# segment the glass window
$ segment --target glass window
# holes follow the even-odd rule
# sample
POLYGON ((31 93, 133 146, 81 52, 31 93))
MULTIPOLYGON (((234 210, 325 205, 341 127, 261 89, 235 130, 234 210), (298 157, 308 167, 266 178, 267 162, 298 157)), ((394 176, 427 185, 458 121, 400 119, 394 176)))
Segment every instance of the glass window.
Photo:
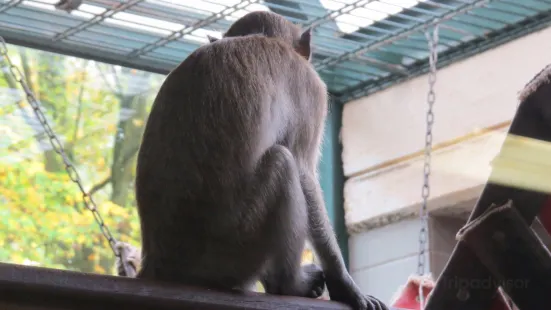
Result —
MULTIPOLYGON (((147 115, 157 91, 165 76, 161 75, 12 45, 8 45, 9 56, 27 80, 51 126, 79 173, 85 190, 91 192, 105 222, 117 239, 139 246, 139 225, 135 203, 133 187, 136 156, 147 115)), ((0 73, 0 199, 0 261, 97 273, 113 273, 114 255, 90 211, 84 208, 78 186, 70 180, 61 156, 50 145, 48 136, 34 114, 23 89, 6 69, 0 73)))
MULTIPOLYGON (((91 193, 107 226, 116 239, 138 247, 140 242, 140 230, 134 195, 136 156, 147 116, 155 96, 164 78, 162 75, 8 44, 9 55, 28 83, 53 130, 79 174, 85 191, 91 193)), ((0 261, 21 264, 104 274, 115 274, 114 256, 91 212, 84 207, 82 193, 68 175, 62 158, 52 147, 45 129, 37 119, 22 87, 11 75, 4 62, 0 61, 3 70, 0 74, 0 181, 0 261)), ((310 263, 315 259, 308 245, 302 258, 304 263, 310 263)))

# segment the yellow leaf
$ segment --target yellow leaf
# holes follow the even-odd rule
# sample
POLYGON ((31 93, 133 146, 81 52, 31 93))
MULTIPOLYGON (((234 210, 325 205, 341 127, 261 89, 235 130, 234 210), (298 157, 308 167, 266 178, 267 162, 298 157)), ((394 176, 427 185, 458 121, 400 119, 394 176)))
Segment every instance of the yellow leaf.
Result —
POLYGON ((15 218, 8 218, 8 225, 9 225, 11 229, 20 229, 20 227, 19 222, 14 219, 15 218))
POLYGON ((302 262, 305 262, 312 263, 314 260, 313 252, 311 250, 307 249, 303 252, 302 257, 302 262))
POLYGON ((66 195, 65 198, 65 203, 69 205, 70 205, 74 204, 75 200, 71 195, 66 195))
POLYGON ((114 132, 116 130, 116 126, 113 124, 108 124, 106 128, 108 132, 114 132))
POLYGON ((94 267, 94 271, 98 273, 104 274, 105 273, 105 269, 99 265, 95 265, 94 267))
POLYGON ((87 238, 83 235, 78 235, 76 239, 77 239, 77 243, 81 244, 85 243, 86 239, 87 238))
POLYGON ((23 260, 23 258, 19 252, 12 252, 11 255, 11 262, 13 262, 17 264, 21 264, 23 260))

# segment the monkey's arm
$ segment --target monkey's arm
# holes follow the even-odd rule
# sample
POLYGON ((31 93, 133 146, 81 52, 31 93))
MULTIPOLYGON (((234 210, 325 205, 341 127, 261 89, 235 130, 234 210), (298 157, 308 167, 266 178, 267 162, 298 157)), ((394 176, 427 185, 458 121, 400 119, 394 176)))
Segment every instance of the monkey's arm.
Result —
POLYGON ((388 310, 387 306, 377 299, 371 296, 366 296, 362 294, 359 288, 354 282, 347 270, 337 242, 336 237, 325 210, 325 204, 323 199, 321 187, 315 176, 311 174, 303 174, 301 177, 301 183, 307 203, 308 207, 309 236, 315 251, 319 257, 322 268, 325 274, 326 283, 331 299, 349 304, 355 309, 368 310, 388 310))

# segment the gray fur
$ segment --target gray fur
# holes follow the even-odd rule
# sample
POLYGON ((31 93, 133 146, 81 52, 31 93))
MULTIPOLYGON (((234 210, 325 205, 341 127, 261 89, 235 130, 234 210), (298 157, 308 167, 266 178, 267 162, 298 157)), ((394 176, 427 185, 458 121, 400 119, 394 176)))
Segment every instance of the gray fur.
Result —
POLYGON ((137 248, 127 243, 123 242, 117 242, 115 246, 118 251, 120 255, 116 257, 115 262, 115 268, 119 276, 132 277, 136 277, 137 271, 140 267, 141 263, 141 251, 137 248))
POLYGON ((551 83, 551 64, 545 67, 537 74, 525 85, 523 89, 519 94, 519 101, 521 102, 525 100, 532 94, 536 92, 542 86, 551 83))
POLYGON ((299 296, 316 297, 322 295, 325 278, 331 299, 344 302, 356 309, 387 309, 382 303, 373 297, 363 295, 348 274, 327 216, 317 173, 323 127, 327 112, 327 94, 325 85, 308 61, 310 57, 310 30, 301 33, 300 29, 275 13, 253 12, 236 21, 224 36, 196 50, 167 77, 158 94, 149 117, 138 156, 136 190, 142 233, 142 268, 137 276, 217 289, 247 289, 255 280, 261 280, 267 293, 299 296), (299 266, 306 237, 310 239, 320 259, 323 271, 315 265, 299 266))

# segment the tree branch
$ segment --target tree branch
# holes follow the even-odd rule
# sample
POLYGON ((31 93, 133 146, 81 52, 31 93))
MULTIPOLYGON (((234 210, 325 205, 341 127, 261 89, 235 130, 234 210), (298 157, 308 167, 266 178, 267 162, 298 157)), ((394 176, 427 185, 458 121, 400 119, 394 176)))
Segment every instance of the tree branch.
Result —
MULTIPOLYGON (((23 105, 22 100, 17 100, 16 104, 21 112, 22 113, 22 117, 25 121, 28 126, 33 129, 34 133, 34 137, 36 141, 40 143, 41 137, 44 133, 44 131, 38 131, 34 125, 33 127, 33 122, 35 116, 26 109, 23 105)), ((15 90, 19 90, 18 84, 8 71, 4 71, 4 77, 7 83, 10 88, 15 90)))
POLYGON ((116 71, 115 66, 108 66, 111 68, 113 76, 115 80, 115 84, 119 91, 122 96, 122 85, 121 85, 119 77, 116 71))
POLYGON ((88 191, 88 195, 92 195, 107 185, 112 181, 112 175, 111 175, 99 183, 95 185, 88 191))
MULTIPOLYGON (((99 183, 93 186, 87 194, 92 195, 107 185, 111 183, 112 179, 112 172, 108 177, 99 183)), ((121 166, 124 166, 128 164, 131 159, 135 156, 139 149, 139 146, 136 146, 128 151, 123 158, 122 163, 121 161, 121 166)))
POLYGON ((89 138, 91 138, 99 134, 104 134, 105 132, 105 128, 100 128, 92 131, 88 131, 85 135, 81 136, 78 140, 74 141, 68 142, 65 147, 68 148, 72 148, 81 143, 85 140, 89 138))
MULTIPOLYGON (((84 89, 85 81, 87 80, 88 76, 85 70, 84 73, 81 73, 80 86, 78 95, 77 100, 78 107, 77 108, 77 113, 74 126, 74 130, 70 145, 71 144, 74 145, 78 137, 78 130, 80 126, 80 123, 82 119, 82 112, 84 89)), ((85 61, 83 65, 83 70, 85 69, 89 61, 85 61)))
POLYGON ((115 85, 113 87, 109 81, 105 73, 102 69, 100 65, 96 62, 96 66, 102 78, 107 85, 110 91, 116 96, 120 99, 122 99, 123 95, 122 86, 120 82, 119 78, 114 66, 107 66, 111 69, 111 73, 113 77, 115 85))
POLYGON ((27 55, 26 49, 20 46, 18 50, 20 55, 22 67, 23 67, 24 77, 28 86, 33 93, 38 96, 38 95, 34 86, 31 81, 32 75, 29 64, 29 61, 27 55))
POLYGON ((117 91, 111 84, 107 78, 107 77, 105 73, 98 62, 95 62, 96 68, 97 68, 100 75, 104 82, 107 86, 108 88, 115 96, 120 97, 120 95, 117 91))

